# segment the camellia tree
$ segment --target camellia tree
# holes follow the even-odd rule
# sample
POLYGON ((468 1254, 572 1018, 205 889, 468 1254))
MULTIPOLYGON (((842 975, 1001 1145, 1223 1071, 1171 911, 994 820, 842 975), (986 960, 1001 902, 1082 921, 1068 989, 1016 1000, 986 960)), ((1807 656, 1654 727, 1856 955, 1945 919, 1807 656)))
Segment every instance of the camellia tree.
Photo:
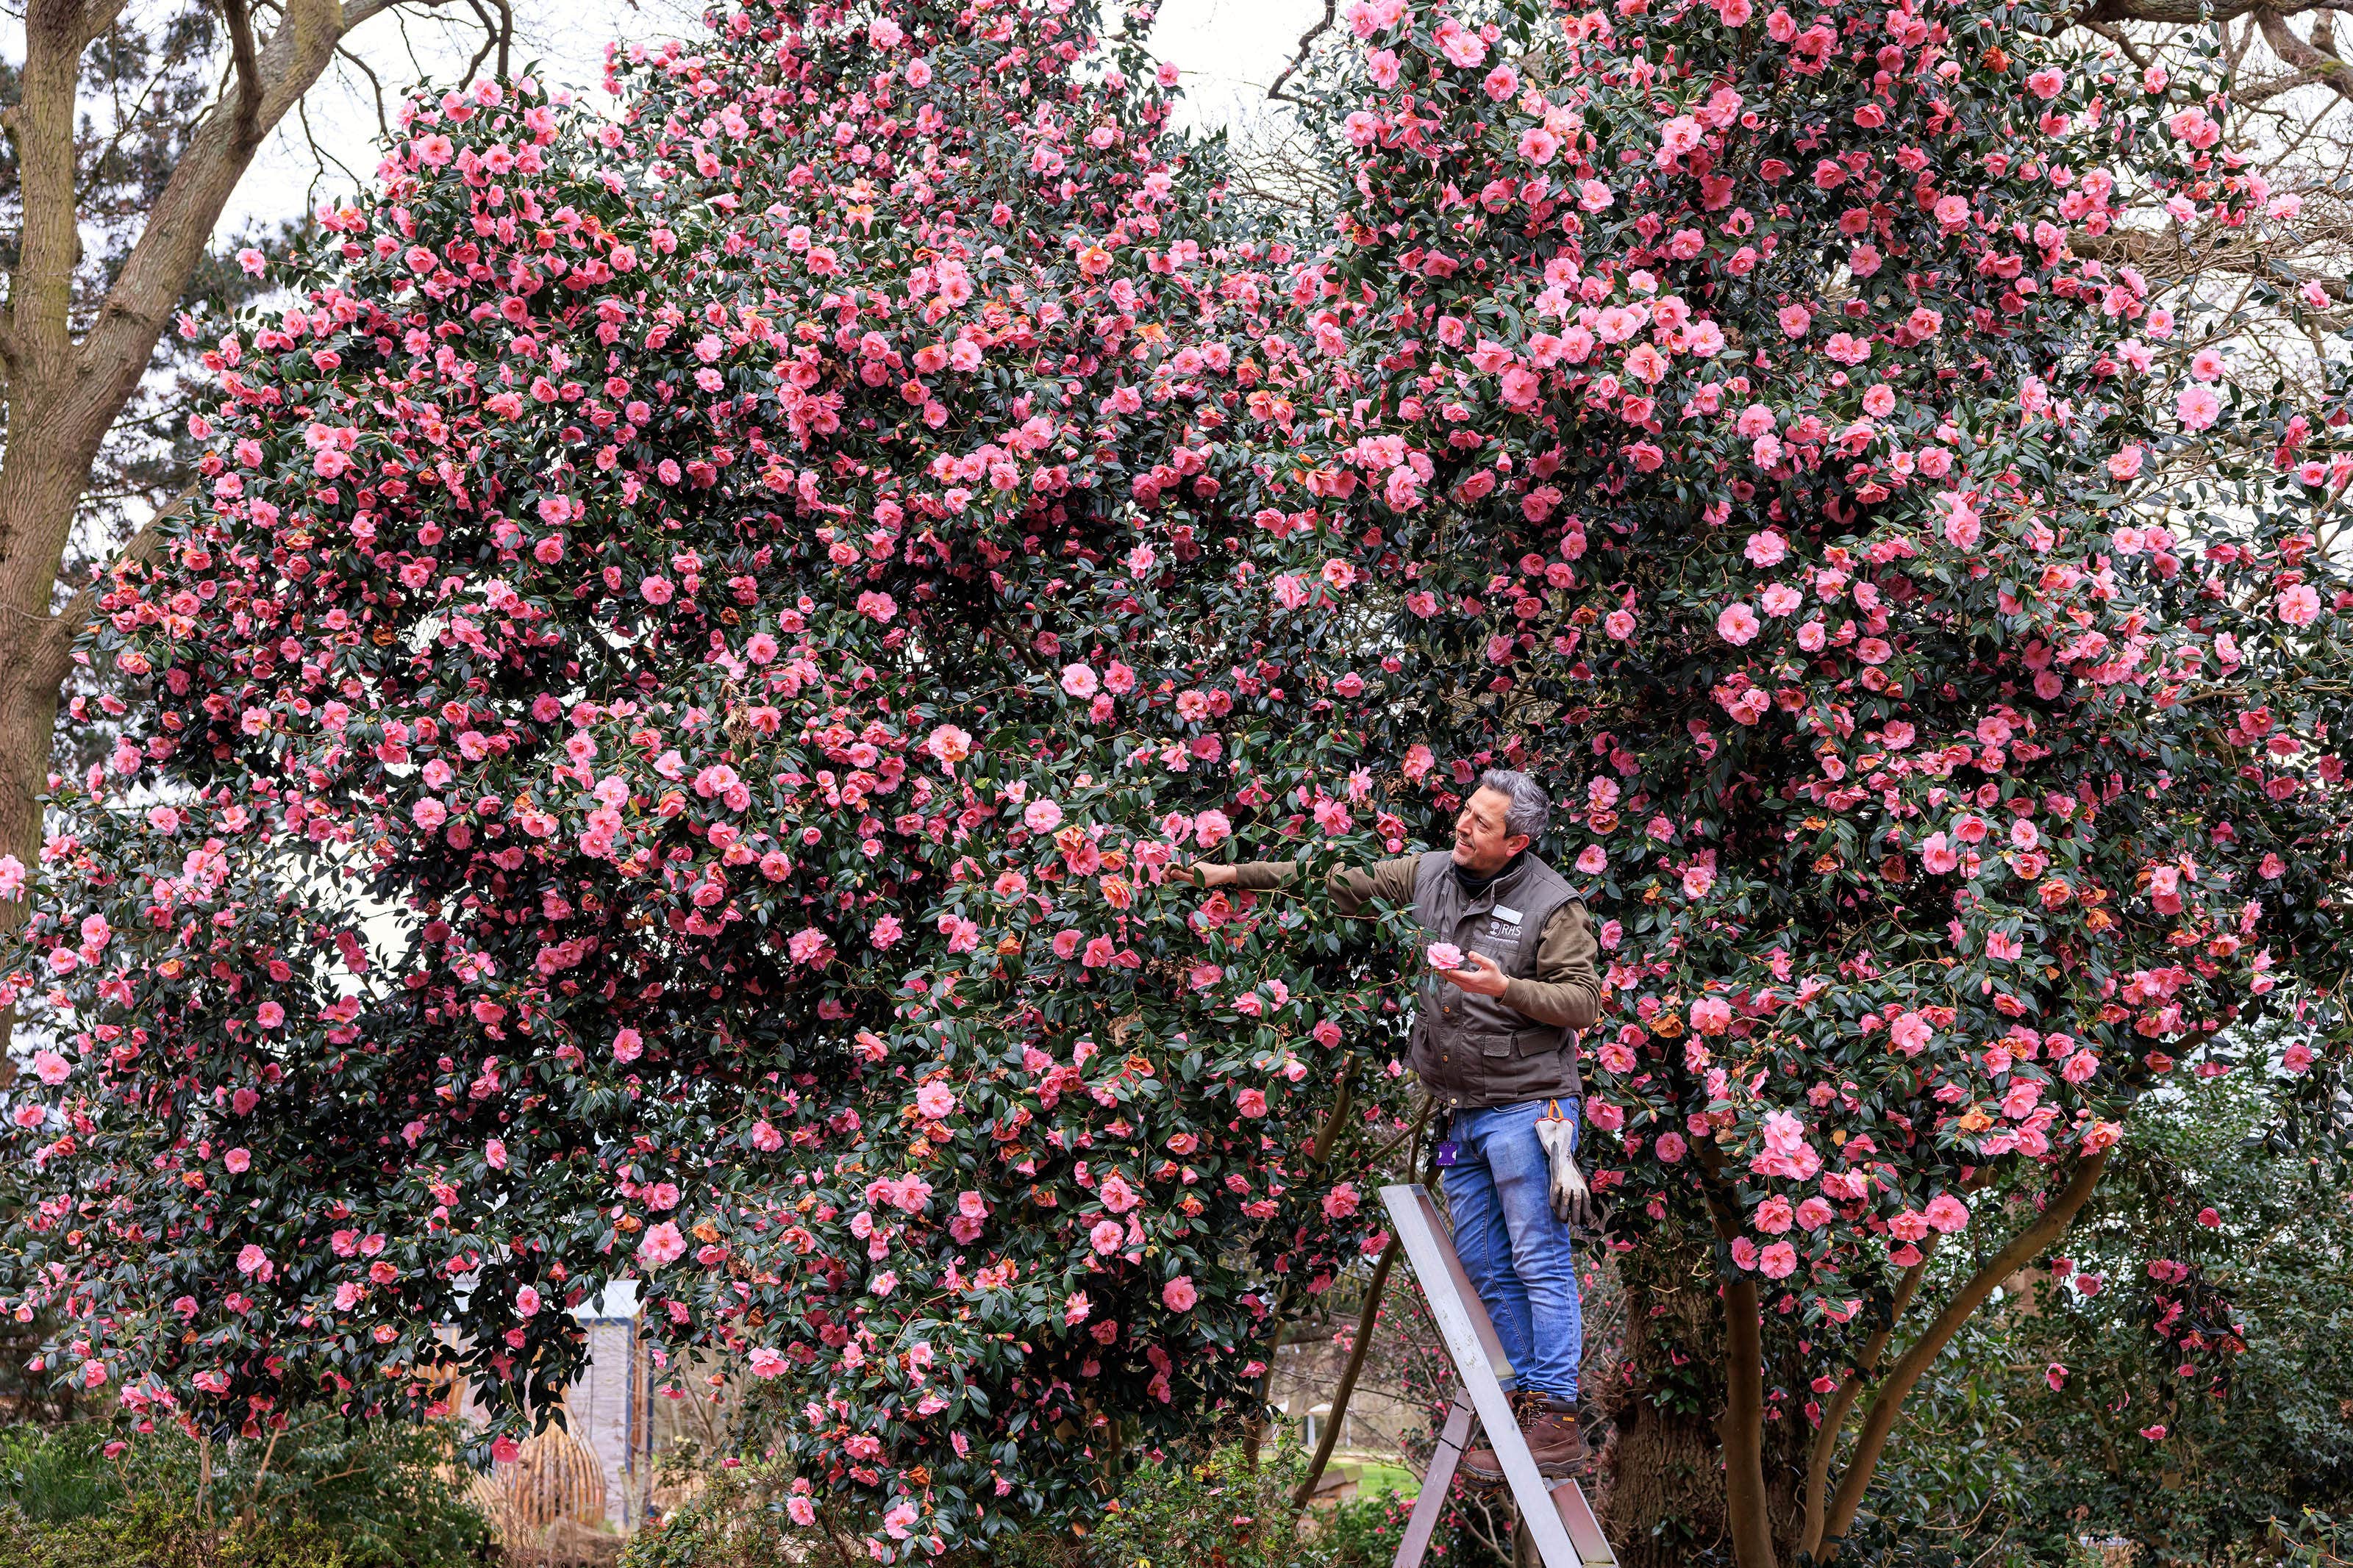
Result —
MULTIPOLYGON (((1911 1387, 1963 1321, 2066 1228, 2136 1100, 2179 1072, 2275 1075, 2281 1115, 2309 1122, 2340 1084, 2346 588, 2325 531, 2350 475, 2345 401, 2298 410, 2234 384, 2204 320, 2176 320, 2137 275, 2071 253, 2144 204, 2190 246, 2232 243, 2293 212, 2221 145, 2204 90, 2065 40, 2062 13, 2010 4, 1766 6, 1725 0, 1568 16, 1529 5, 1455 13, 1360 4, 1309 97, 1353 149, 1339 247, 1318 261, 1326 348, 1356 378, 1320 407, 1307 485, 1386 523, 1403 667, 1384 696, 1392 755, 1410 738, 1458 760, 1504 754, 1554 779, 1573 815, 1552 846, 1591 886, 1620 1016, 1589 1039, 1600 1176, 1655 1253, 1711 1237, 1724 1356, 1674 1373, 1642 1285, 1629 1321, 1651 1381, 1620 1419, 1613 1522, 1632 1542, 1693 1522, 1671 1477, 1691 1473, 1689 1386, 1714 1396, 1725 1528, 1742 1563, 1839 1551, 1911 1387), (1974 1256, 1960 1289, 1909 1316, 1931 1250, 1974 1256)), ((2284 310, 2325 308, 2322 280, 2280 278, 2284 310)))
MULTIPOLYGON (((113 763, 59 788, 18 991, 54 1032, 11 1116, 37 1202, 10 1239, 10 1306, 67 1314, 57 1371, 213 1429, 258 1429, 304 1399, 393 1413, 435 1398, 434 1367, 460 1364, 511 1437, 580 1364, 569 1305, 633 1278, 665 1355, 719 1349, 794 1394, 795 1517, 838 1510, 889 1560, 1086 1505, 1134 1443, 1252 1406, 1279 1322, 1369 1248, 1363 1180, 1398 1131, 1396 949, 1300 901, 1201 899, 1164 874, 1231 837, 1322 864, 1426 842, 1483 764, 1554 778, 1574 811, 1547 850, 1591 885, 1619 1015, 1588 1040, 1592 1150, 1645 1258, 1702 1235, 1721 1277, 1723 1509, 1742 1562, 1838 1550, 1919 1372, 1999 1283, 2064 1230, 2135 1100, 2179 1070, 2277 1073, 2283 1106, 2316 1103, 2337 1080, 2343 584, 2316 530, 2348 476, 2340 408, 2288 409, 2232 381, 2132 274, 2072 255, 2146 194, 2195 242, 2274 221, 2189 87, 2074 50, 2042 10, 1995 5, 1431 9, 1366 0, 1306 74, 1347 198, 1335 237, 1255 233, 1218 205, 1214 152, 1176 146, 1146 62, 1074 7, 720 12, 704 41, 615 60, 624 117, 596 125, 520 81, 417 107, 374 196, 330 215, 295 308, 221 344, 206 501, 162 562, 113 580, 99 647, 129 679, 113 763), (1907 1319, 1931 1248, 1982 1257, 1958 1294, 1907 1319), (2204 460, 2189 491, 2145 479, 2185 449, 2204 460)), ((1621 1530, 1678 1436, 1654 1386, 1626 1417, 1617 1453, 1621 1530)))
POLYGON ((326 214, 286 309, 217 343, 203 502, 162 558, 108 584, 100 648, 121 678, 124 739, 107 763, 62 786, 33 902, 34 964, 14 986, 51 1033, 9 1115, 32 1205, 11 1238, 10 1309, 65 1315, 51 1370, 153 1419, 257 1436, 306 1401, 394 1416, 442 1404, 449 1367, 474 1380, 501 1457, 583 1364, 575 1308, 630 1279, 677 1395, 698 1350, 793 1390, 794 1515, 867 1530, 882 1561, 1090 1504, 1135 1444, 1253 1405, 1279 1322, 1377 1241, 1358 1173, 1395 1134, 1393 963, 1307 911, 1198 898, 1165 873, 1236 828, 1362 857, 1402 843, 1353 739, 1361 685, 1295 574, 1220 530, 1261 452, 1232 444, 1290 284, 1280 242, 1209 236, 1215 163, 1177 157, 1155 68, 1067 5, 902 8, 882 17, 759 5, 721 13, 702 43, 615 58, 620 119, 599 124, 524 79, 414 104, 373 195, 326 214))

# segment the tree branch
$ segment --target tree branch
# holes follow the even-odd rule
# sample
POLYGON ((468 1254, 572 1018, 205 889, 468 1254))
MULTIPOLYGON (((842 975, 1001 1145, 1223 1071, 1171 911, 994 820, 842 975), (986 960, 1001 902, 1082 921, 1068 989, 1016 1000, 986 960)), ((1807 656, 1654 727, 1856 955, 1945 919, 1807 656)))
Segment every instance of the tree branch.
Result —
POLYGON ((1302 36, 1295 49, 1293 58, 1268 89, 1268 99, 1287 101, 1282 91, 1283 86, 1304 63, 1309 47, 1317 37, 1335 24, 1337 0, 1325 0, 1323 16, 1302 36))
POLYGON ((237 86, 235 119, 240 140, 248 149, 259 144, 261 133, 259 122, 263 95, 259 64, 247 0, 223 0, 230 39, 237 86))
MULTIPOLYGON (((2293 34, 2280 12, 2267 8, 2256 11, 2255 19, 2267 44, 2284 64, 2326 83, 2341 97, 2353 101, 2353 67, 2336 56, 2332 49, 2327 50, 2293 34)), ((2326 35, 2317 35, 2326 42, 2326 35)))
MULTIPOLYGON (((1926 1249, 1921 1261, 1906 1268, 1893 1300, 1888 1322, 1870 1338, 1834 1395, 1831 1408, 1825 1412, 1810 1452, 1804 1494, 1805 1512, 1799 1550, 1808 1555, 1817 1552, 1822 1539, 1828 1474, 1843 1423, 1916 1293, 1928 1260, 1926 1249)), ((1941 1237, 1928 1237, 1928 1251, 1941 1237)))
MULTIPOLYGON (((1727 1528, 1732 1537, 1736 1568, 1778 1568, 1762 1468, 1762 1431, 1764 1414, 1760 1305, 1756 1278, 1744 1272, 1724 1282, 1719 1289, 1725 1331, 1726 1403, 1716 1426, 1724 1455, 1727 1528)), ((1739 1220, 1721 1186, 1722 1154, 1712 1142, 1703 1142, 1697 1146, 1707 1178, 1702 1186, 1714 1227, 1727 1247, 1741 1232, 1739 1220)))
POLYGON ((1871 1403, 1854 1455, 1840 1482, 1824 1530, 1824 1549, 1817 1561, 1831 1562, 1852 1522, 1906 1396, 1947 1344, 1999 1284, 2059 1239, 2098 1183, 2109 1152, 2104 1149, 2080 1163, 2068 1184, 2047 1204, 2041 1216, 2015 1237, 1966 1283, 1891 1371, 1871 1403))
POLYGON ((1293 1513, 1307 1505, 1328 1464, 1372 1340, 1389 1274, 1401 1249, 1398 1237, 1392 1235, 1373 1272, 1346 1363, 1330 1402, 1329 1410, 1314 1459, 1293 1497, 1293 1513))

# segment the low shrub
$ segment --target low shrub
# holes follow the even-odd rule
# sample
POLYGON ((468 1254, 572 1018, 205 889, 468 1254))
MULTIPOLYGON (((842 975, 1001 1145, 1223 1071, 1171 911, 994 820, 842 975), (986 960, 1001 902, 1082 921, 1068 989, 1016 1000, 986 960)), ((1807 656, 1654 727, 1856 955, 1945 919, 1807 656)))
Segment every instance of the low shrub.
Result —
POLYGON ((453 1424, 353 1429, 331 1419, 291 1428, 276 1439, 207 1446, 170 1432, 122 1443, 111 1428, 93 1423, 0 1430, 0 1563, 23 1568, 457 1568, 487 1556, 489 1528, 469 1500, 453 1424))

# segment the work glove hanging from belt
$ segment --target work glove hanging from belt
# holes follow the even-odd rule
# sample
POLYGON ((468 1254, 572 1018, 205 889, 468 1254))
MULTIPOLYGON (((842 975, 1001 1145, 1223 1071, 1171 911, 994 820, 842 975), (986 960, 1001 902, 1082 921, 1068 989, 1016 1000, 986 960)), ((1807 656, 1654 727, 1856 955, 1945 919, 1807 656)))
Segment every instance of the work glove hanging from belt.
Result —
POLYGON ((1605 1209, 1584 1178, 1574 1155, 1575 1123, 1562 1116, 1556 1100, 1549 1108, 1548 1114, 1535 1122, 1535 1131, 1549 1158, 1549 1207, 1560 1223, 1590 1232, 1601 1231, 1606 1222, 1605 1209))

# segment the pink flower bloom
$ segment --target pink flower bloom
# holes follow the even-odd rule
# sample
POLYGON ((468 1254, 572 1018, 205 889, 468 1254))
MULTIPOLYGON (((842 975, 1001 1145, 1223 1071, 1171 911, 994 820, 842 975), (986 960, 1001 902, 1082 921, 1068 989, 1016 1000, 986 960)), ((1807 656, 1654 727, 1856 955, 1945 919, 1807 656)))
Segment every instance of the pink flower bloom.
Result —
POLYGON ((527 1319, 536 1316, 543 1304, 541 1294, 536 1288, 528 1283, 518 1288, 515 1299, 515 1309, 518 1316, 527 1319))
POLYGON ((642 1037, 636 1028, 625 1027, 617 1033, 612 1048, 613 1058, 617 1062, 625 1064, 638 1059, 643 1049, 642 1037))
POLYGON ((674 1261, 687 1251, 687 1243, 674 1222, 663 1221, 649 1228, 635 1252, 638 1260, 649 1268, 659 1268, 674 1261))
POLYGON ((1461 949, 1454 944, 1444 942, 1432 942, 1426 951, 1427 960, 1433 969, 1445 972, 1459 971, 1463 965, 1464 956, 1461 949))
POLYGON ((924 1084, 917 1089, 915 1099, 918 1110, 923 1117, 934 1121, 944 1119, 953 1113, 957 1104, 956 1096, 944 1084, 935 1081, 924 1084))
POLYGON ((233 1173, 241 1173, 250 1169, 251 1160, 250 1152, 243 1148, 235 1148, 227 1152, 224 1157, 224 1166, 233 1173))
POLYGON ((2275 614, 2284 625, 2300 627, 2311 625, 2319 617, 2321 607, 2319 597, 2314 588, 2305 584, 2295 584, 2282 591, 2275 601, 2275 614))
POLYGON ((1173 1311, 1186 1311, 1191 1310, 1198 1300, 1198 1290, 1189 1276, 1179 1276, 1165 1282, 1162 1291, 1163 1303, 1173 1311))
POLYGON ((1758 1270, 1767 1278, 1777 1279, 1786 1279, 1795 1271, 1799 1256, 1791 1243, 1783 1240, 1774 1242, 1763 1248, 1757 1258, 1758 1270))
POLYGON ((779 1375, 786 1370, 786 1357, 773 1347, 763 1346, 754 1348, 750 1353, 748 1360, 749 1370, 756 1376, 765 1379, 771 1379, 779 1375))
POLYGON ((1761 627, 1761 624, 1751 606, 1745 603, 1736 603, 1720 613, 1716 624, 1717 632, 1725 640, 1736 646, 1744 645, 1755 638, 1761 627))
POLYGON ((1063 668, 1060 678, 1060 688, 1072 698, 1085 699, 1092 697, 1099 689, 1099 680, 1094 669, 1083 663, 1071 663, 1063 668))
POLYGON ((1123 1227, 1115 1221, 1105 1219, 1096 1223, 1089 1232, 1092 1247, 1097 1254, 1107 1255, 1117 1249, 1124 1237, 1123 1227))
POLYGON ((2202 385, 2194 385, 2182 389, 2177 398, 2177 415, 2184 427, 2192 431, 2202 431, 2213 426, 2219 417, 2221 406, 2220 398, 2211 387, 2202 385))
POLYGON ((1023 814, 1023 822, 1032 832, 1049 833, 1060 825, 1064 817, 1059 805, 1050 798, 1041 798, 1028 804, 1023 814))
POLYGON ((52 1049, 44 1048, 35 1054, 33 1064, 35 1073, 45 1085, 55 1087, 63 1083, 70 1077, 73 1070, 71 1063, 59 1053, 52 1049))

